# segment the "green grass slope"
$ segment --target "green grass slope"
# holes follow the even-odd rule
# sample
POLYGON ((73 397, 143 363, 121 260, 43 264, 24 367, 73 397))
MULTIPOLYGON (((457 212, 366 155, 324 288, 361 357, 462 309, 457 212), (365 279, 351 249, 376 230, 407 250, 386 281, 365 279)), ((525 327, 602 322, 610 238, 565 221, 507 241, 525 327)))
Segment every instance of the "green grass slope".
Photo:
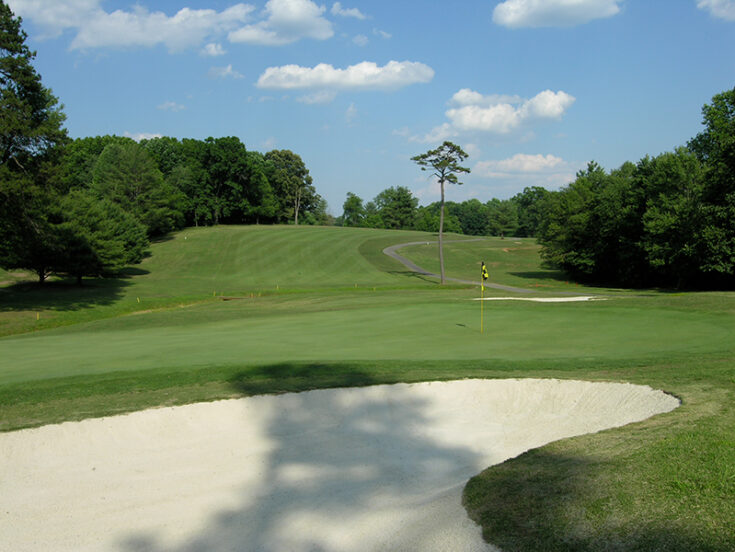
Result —
MULTIPOLYGON (((482 259, 489 263, 492 282, 535 289, 534 297, 575 291, 604 293, 606 300, 577 303, 484 302, 484 332, 480 332, 479 290, 472 286, 440 286, 430 278, 416 276, 381 252, 388 245, 436 239, 431 234, 361 229, 290 227, 221 227, 188 229, 152 246, 152 256, 118 281, 89 281, 82 289, 61 281, 45 287, 20 282, 16 272, 0 292, 0 431, 172 404, 324 387, 476 377, 549 377, 640 382, 681 396, 683 406, 669 414, 623 428, 555 443, 489 469, 469 483, 464 498, 469 514, 482 525, 485 537, 506 550, 735 550, 735 407, 735 294, 585 289, 542 267, 533 240, 489 239, 446 244, 447 271, 452 276, 476 280, 482 259)), ((426 269, 437 269, 435 244, 402 248, 401 253, 426 269)), ((509 295, 497 290, 487 290, 486 295, 509 295)))
POLYGON ((390 245, 426 237, 423 233, 373 230, 354 228, 266 226, 188 228, 152 245, 152 255, 140 264, 126 270, 122 278, 89 280, 80 288, 68 282, 53 280, 40 287, 31 276, 17 272, 0 274, 4 283, 0 288, 0 336, 40 330, 154 309, 212 301, 215 296, 246 297, 309 290, 334 291, 342 288, 414 286, 429 284, 425 279, 407 278, 400 264, 382 255, 380 244, 390 245), (365 246, 376 242, 376 247, 365 246))

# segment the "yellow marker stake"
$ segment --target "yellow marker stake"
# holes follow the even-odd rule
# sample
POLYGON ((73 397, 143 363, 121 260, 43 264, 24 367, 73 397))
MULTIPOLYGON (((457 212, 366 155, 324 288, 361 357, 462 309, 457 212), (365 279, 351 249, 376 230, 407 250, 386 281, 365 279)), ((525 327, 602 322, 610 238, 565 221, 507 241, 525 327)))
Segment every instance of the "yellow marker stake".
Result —
POLYGON ((40 314, 41 313, 37 312, 37 321, 40 320, 40 314))

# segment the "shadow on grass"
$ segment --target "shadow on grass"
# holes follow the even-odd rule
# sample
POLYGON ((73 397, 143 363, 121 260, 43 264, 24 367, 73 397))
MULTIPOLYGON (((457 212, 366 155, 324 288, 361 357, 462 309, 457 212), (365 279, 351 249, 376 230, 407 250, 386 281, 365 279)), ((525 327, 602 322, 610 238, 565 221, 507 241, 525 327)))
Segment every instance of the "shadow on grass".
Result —
MULTIPOLYGON (((440 521, 434 528, 400 526, 394 517, 403 509, 412 510, 409 500, 419 501, 437 466, 465 466, 476 461, 475 454, 467 450, 440 445, 415 431, 416 426, 425 423, 431 414, 426 400, 407 394, 395 397, 374 391, 368 394, 353 395, 318 390, 305 394, 295 394, 279 397, 256 431, 268 441, 267 450, 254 461, 243 458, 241 485, 235 489, 238 502, 208 514, 201 522, 203 529, 179 544, 167 546, 155 532, 130 534, 118 544, 126 552, 214 552, 234 550, 252 551, 364 549, 365 544, 381 538, 390 550, 393 535, 400 528, 400 539, 414 538, 420 550, 445 530, 440 521), (369 521, 387 502, 393 509, 390 519, 384 518, 378 531, 369 521)), ((377 382, 369 372, 357 370, 354 366, 277 364, 248 370, 231 378, 231 386, 239 393, 250 395, 264 390, 301 390, 313 379, 320 386, 369 385, 377 382)), ((233 434, 222 438, 239 438, 233 434)))
POLYGON ((392 275, 411 278, 417 279, 426 282, 434 284, 438 283, 436 278, 428 275, 417 272, 405 270, 403 271, 387 271, 392 275))
POLYGON ((727 552, 733 550, 734 543, 694 520, 667 521, 660 514, 654 519, 645 519, 645 509, 634 503, 635 498, 624 494, 614 482, 614 470, 621 468, 590 457, 579 457, 554 453, 544 449, 534 449, 497 466, 491 467, 469 481, 464 490, 463 503, 471 518, 481 525, 484 538, 506 552, 533 550, 576 552, 625 551, 727 552))
POLYGON ((559 282, 566 282, 570 280, 570 277, 561 271, 551 270, 545 271, 532 271, 512 272, 508 272, 509 275, 524 279, 539 280, 551 280, 559 282))
POLYGON ((62 280, 48 281, 42 284, 35 282, 27 282, 17 283, 0 289, 0 312, 42 309, 60 311, 73 311, 103 305, 111 305, 122 297, 124 288, 130 285, 129 279, 133 276, 146 273, 145 271, 133 272, 128 271, 140 269, 126 269, 125 273, 116 278, 109 278, 85 279, 80 287, 75 280, 62 280))

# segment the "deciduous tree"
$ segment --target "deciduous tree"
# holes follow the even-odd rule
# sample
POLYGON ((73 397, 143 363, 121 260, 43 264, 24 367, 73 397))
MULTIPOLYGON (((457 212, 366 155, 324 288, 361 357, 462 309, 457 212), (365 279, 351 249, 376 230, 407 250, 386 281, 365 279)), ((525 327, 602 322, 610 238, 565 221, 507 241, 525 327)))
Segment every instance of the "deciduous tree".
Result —
POLYGON ((301 157, 289 150, 273 150, 265 154, 265 158, 270 166, 268 178, 281 205, 280 216, 293 216, 294 225, 298 225, 299 214, 304 211, 316 205, 319 198, 312 183, 312 178, 301 157))
POLYGON ((362 199, 358 196, 348 191, 346 199, 343 205, 343 217, 342 215, 343 226, 352 227, 361 226, 362 223, 365 216, 365 210, 362 199))

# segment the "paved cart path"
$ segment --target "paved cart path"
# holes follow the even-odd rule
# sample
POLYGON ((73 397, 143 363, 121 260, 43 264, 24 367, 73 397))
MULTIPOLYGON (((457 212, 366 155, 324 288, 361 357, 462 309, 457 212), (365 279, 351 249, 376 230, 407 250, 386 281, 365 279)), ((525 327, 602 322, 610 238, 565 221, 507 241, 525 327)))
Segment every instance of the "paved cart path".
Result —
MULTIPOLYGON (((384 249, 383 253, 398 261, 410 270, 423 275, 440 279, 440 275, 428 271, 396 252, 400 249, 409 246, 439 243, 436 241, 418 241, 394 245, 384 249)), ((536 293, 536 290, 516 287, 486 282, 484 286, 496 289, 517 293, 536 293)), ((480 285, 480 281, 468 280, 450 277, 445 277, 445 280, 458 283, 473 285, 480 285)), ((445 241, 445 243, 484 241, 483 237, 478 239, 445 241)))

